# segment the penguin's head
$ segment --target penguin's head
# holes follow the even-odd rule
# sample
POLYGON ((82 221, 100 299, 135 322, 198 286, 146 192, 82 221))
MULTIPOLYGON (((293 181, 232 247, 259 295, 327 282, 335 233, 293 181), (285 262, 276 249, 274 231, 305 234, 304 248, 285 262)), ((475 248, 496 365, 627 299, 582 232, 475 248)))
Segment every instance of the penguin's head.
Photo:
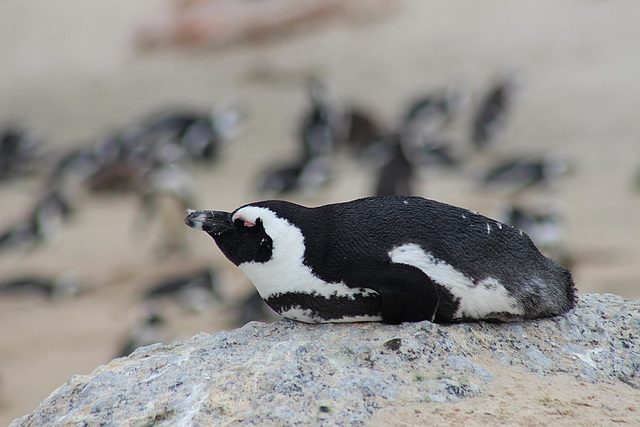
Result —
POLYGON ((287 236, 293 233, 299 234, 299 230, 284 218, 279 217, 273 209, 262 202, 254 204, 245 205, 230 213, 226 212, 203 210, 196 210, 190 211, 185 219, 185 224, 192 228, 204 231, 212 237, 223 253, 232 262, 238 266, 245 263, 266 263, 273 260, 275 249, 284 250, 291 244, 293 236, 287 236))

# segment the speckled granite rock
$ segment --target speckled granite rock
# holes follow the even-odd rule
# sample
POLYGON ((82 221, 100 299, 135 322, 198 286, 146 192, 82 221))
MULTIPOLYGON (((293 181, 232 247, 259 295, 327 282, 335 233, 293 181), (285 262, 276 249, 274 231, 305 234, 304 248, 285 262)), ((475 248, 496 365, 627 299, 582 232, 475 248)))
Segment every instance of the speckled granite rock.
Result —
POLYGON ((216 425, 226 423, 292 425, 296 424, 355 425, 364 423, 380 409, 398 402, 455 401, 483 394, 483 385, 495 380, 494 375, 502 369, 518 369, 525 382, 528 375, 551 376, 558 372, 571 374, 578 381, 602 382, 640 388, 640 303, 609 294, 589 294, 581 296, 578 308, 561 317, 516 324, 470 324, 438 325, 427 322, 391 326, 377 323, 311 325, 284 320, 271 324, 251 323, 240 329, 211 335, 202 333, 187 340, 168 345, 157 344, 139 349, 129 357, 117 359, 85 376, 75 376, 45 399, 33 413, 13 422, 12 426, 70 425, 120 425, 143 426, 216 425))

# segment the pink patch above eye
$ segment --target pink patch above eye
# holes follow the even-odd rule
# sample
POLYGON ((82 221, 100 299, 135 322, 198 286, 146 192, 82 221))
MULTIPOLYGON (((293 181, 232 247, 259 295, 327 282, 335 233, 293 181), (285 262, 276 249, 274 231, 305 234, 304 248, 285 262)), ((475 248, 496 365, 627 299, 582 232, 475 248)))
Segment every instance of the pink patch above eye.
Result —
POLYGON ((255 222, 252 222, 246 219, 239 215, 235 216, 232 219, 234 222, 239 220, 243 221, 243 226, 247 227, 251 227, 255 226, 255 222))

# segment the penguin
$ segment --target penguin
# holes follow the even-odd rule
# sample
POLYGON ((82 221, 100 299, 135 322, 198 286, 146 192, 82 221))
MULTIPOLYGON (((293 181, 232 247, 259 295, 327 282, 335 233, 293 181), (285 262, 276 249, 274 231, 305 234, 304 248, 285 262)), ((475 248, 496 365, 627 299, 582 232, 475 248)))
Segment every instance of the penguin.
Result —
POLYGON ((64 153, 54 166, 49 175, 49 182, 52 187, 64 192, 76 193, 85 185, 87 181, 101 166, 95 152, 87 148, 74 148, 64 153))
POLYGON ((541 252, 550 257, 565 267, 572 264, 571 257, 566 247, 566 234, 564 218, 558 210, 546 209, 533 209, 513 204, 504 208, 501 219, 504 223, 511 225, 527 234, 541 251, 541 252))
POLYGON ((421 138, 425 136, 432 136, 438 133, 455 118, 466 102, 466 98, 460 88, 452 85, 445 90, 438 93, 433 93, 417 98, 410 102, 401 120, 401 126, 406 129, 410 130, 413 136, 417 138, 421 138))
POLYGON ((44 296, 52 301, 58 301, 67 299, 75 296, 87 290, 88 288, 86 282, 73 271, 69 271, 52 278, 47 278, 36 276, 23 276, 3 281, 0 285, 0 295, 16 295, 39 294, 44 296))
POLYGON ((415 154, 419 157, 419 162, 429 166, 440 166, 449 169, 455 169, 459 168, 461 164, 461 160, 454 152, 453 146, 450 142, 438 139, 429 139, 424 142, 422 153, 419 152, 415 154))
POLYGON ((36 222, 34 222, 33 218, 30 218, 11 225, 0 231, 0 254, 11 252, 15 253, 24 254, 38 245, 42 240, 38 232, 38 226, 36 222))
POLYGON ((403 147, 407 157, 417 166, 436 166, 445 169, 459 169, 462 162, 460 156, 455 153, 454 144, 450 141, 434 136, 430 136, 426 135, 420 139, 415 139, 405 132, 406 128, 399 132, 403 147))
POLYGON ((556 187, 560 180, 570 173, 571 169, 566 160, 549 155, 544 156, 526 157, 507 159, 499 163, 487 172, 481 180, 482 186, 486 187, 501 184, 513 187, 515 191, 519 191, 533 187, 550 188, 556 187))
POLYGON ((192 311, 202 311, 204 304, 214 298, 220 300, 221 296, 217 288, 218 282, 217 274, 214 268, 205 268, 190 273, 169 278, 151 286, 147 290, 143 295, 143 301, 152 301, 163 298, 176 298, 185 309, 192 311))
POLYGON ((150 120, 143 126, 141 138, 147 142, 157 140, 171 140, 184 148, 194 162, 211 163, 217 159, 221 148, 227 143, 241 134, 244 128, 245 115, 238 103, 229 99, 217 103, 209 114, 201 112, 177 109, 161 114, 150 120))
POLYGON ((59 238, 63 224, 68 221, 73 212, 74 208, 71 202, 62 192, 55 189, 48 189, 36 203, 31 212, 25 219, 16 223, 0 232, 0 253, 7 252, 18 252, 25 253, 43 243, 55 244, 59 238))
POLYGON ((307 89, 311 106, 308 111, 304 114, 298 130, 298 140, 302 142, 306 158, 321 155, 330 155, 336 150, 337 146, 346 140, 349 130, 347 107, 337 97, 331 85, 328 81, 317 76, 312 76, 307 83, 307 89))
POLYGON ((160 314, 152 312, 148 314, 129 330, 126 338, 119 347, 116 357, 124 357, 128 356, 138 348, 164 341, 166 337, 167 320, 160 314))
POLYGON ((211 118, 204 115, 199 115, 195 113, 182 112, 176 112, 160 116, 158 119, 151 123, 145 131, 147 139, 165 140, 169 139, 183 146, 193 160, 198 161, 211 162, 217 157, 222 140, 221 136, 217 133, 211 118))
POLYGON ((337 130, 333 129, 329 120, 327 113, 323 110, 317 108, 312 110, 304 120, 299 131, 298 139, 302 144, 302 153, 305 158, 312 158, 318 156, 326 156, 333 155, 336 150, 337 139, 339 134, 337 130))
POLYGON ((152 145, 143 136, 143 132, 138 129, 127 129, 121 130, 111 131, 99 136, 91 147, 92 157, 96 164, 100 170, 125 165, 131 165, 131 167, 138 163, 144 162, 152 145))
POLYGON ((243 299, 237 307, 237 313, 235 322, 237 326, 242 326, 251 321, 271 322, 277 320, 277 315, 270 309, 257 291, 255 291, 243 299))
POLYGON ((348 113, 348 119, 349 125, 345 143, 348 153, 355 158, 362 158, 368 149, 380 141, 383 137, 385 131, 381 123, 369 112, 356 107, 351 107, 348 113))
POLYGON ((390 136, 386 141, 388 153, 388 157, 384 163, 379 169, 377 174, 374 192, 375 196, 398 195, 412 195, 414 192, 414 180, 416 176, 416 172, 414 164, 410 161, 400 140, 399 135, 395 134, 390 136))
POLYGON ((453 153, 451 144, 445 142, 442 135, 447 125, 454 121, 466 101, 460 88, 452 86, 439 93, 430 94, 414 100, 409 105, 401 118, 398 131, 407 156, 416 165, 455 167, 459 166, 459 161, 453 153))
POLYGON ((186 158, 181 157, 182 148, 170 143, 161 149, 156 150, 154 157, 148 167, 138 181, 135 189, 139 202, 134 223, 134 232, 141 234, 150 231, 151 219, 156 218, 162 223, 163 232, 156 248, 156 252, 159 257, 182 253, 186 249, 184 227, 178 227, 177 219, 182 217, 185 208, 195 205, 195 182, 186 158), (174 147, 177 151, 174 156, 160 156, 160 151, 172 151, 174 147))
POLYGON ((310 102, 310 108, 303 116, 297 132, 298 139, 303 143, 303 151, 307 158, 320 155, 324 156, 333 154, 342 148, 346 148, 352 156, 358 157, 372 144, 376 143, 383 136, 383 129, 378 120, 367 110, 341 101, 328 81, 318 76, 312 76, 306 84, 310 102))
POLYGON ((433 140, 417 145, 411 143, 403 132, 394 132, 381 140, 376 148, 378 153, 370 151, 373 160, 381 163, 377 171, 374 193, 376 196, 395 195, 413 195, 419 177, 419 173, 422 167, 440 166, 444 168, 456 168, 460 165, 457 157, 453 153, 451 145, 439 140, 433 140))
MULTIPOLYGON (((74 212, 75 208, 72 201, 61 191, 55 188, 45 190, 45 192, 39 199, 34 207, 33 212, 34 221, 38 224, 39 228, 43 234, 50 234, 49 229, 58 226, 63 223, 68 221, 74 212)), ((55 232, 54 228, 51 232, 55 232)))
POLYGON ((570 271, 541 254, 528 236, 515 228, 462 208, 419 197, 386 196, 365 198, 311 208, 280 200, 270 200, 247 204, 231 212, 200 210, 190 211, 185 219, 186 226, 208 233, 227 258, 247 275, 268 305, 281 316, 309 323, 325 322, 380 321, 391 324, 426 320, 443 323, 472 320, 511 321, 561 315, 575 306, 576 291, 570 271))
POLYGON ((257 190, 259 194, 265 194, 278 195, 295 193, 308 194, 312 194, 318 191, 329 183, 333 176, 333 159, 329 156, 318 156, 295 160, 288 164, 274 166, 269 168, 258 177, 257 190))
POLYGON ((472 143, 478 151, 484 150, 496 140, 497 140, 504 129, 506 120, 511 108, 512 100, 515 89, 520 85, 519 79, 514 75, 509 75, 498 80, 491 86, 482 99, 475 113, 472 124, 472 132, 471 139, 472 143))
POLYGON ((42 155, 42 142, 40 137, 33 132, 16 125, 11 125, 0 131, 0 181, 27 176, 35 171, 39 165, 42 155))

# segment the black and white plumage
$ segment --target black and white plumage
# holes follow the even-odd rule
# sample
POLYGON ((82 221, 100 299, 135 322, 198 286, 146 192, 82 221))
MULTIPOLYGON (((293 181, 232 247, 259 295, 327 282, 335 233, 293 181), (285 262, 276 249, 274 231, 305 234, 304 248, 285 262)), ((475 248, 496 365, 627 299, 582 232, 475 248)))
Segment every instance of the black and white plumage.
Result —
POLYGON ((220 299, 221 296, 217 287, 219 285, 218 281, 217 272, 212 268, 205 268, 166 279, 158 283, 151 285, 143 295, 143 300, 148 301, 167 298, 176 299, 181 305, 187 309, 197 311, 201 311, 204 304, 211 302, 214 299, 220 299))
POLYGON ((318 191, 331 181, 334 171, 334 160, 341 149, 346 148, 351 155, 363 156, 367 149, 379 141, 382 135, 381 127, 373 117, 363 110, 346 105, 338 99, 328 82, 317 77, 312 77, 308 83, 310 107, 303 115, 296 131, 297 154, 290 162, 276 164, 267 168, 258 176, 257 191, 260 195, 274 196, 283 194, 298 193, 308 195, 318 191))
POLYGON ((302 156, 306 158, 311 158, 317 156, 330 156, 335 152, 338 139, 341 137, 342 129, 337 130, 333 127, 327 112, 315 107, 304 120, 301 126, 299 138, 302 144, 302 156))
POLYGON ((317 156, 325 156, 334 154, 343 147, 348 149, 351 154, 359 156, 371 145, 377 142, 383 134, 382 126, 369 112, 356 106, 345 103, 340 100, 327 80, 314 76, 308 81, 308 90, 311 107, 303 116, 298 131, 298 138, 303 144, 303 151, 306 158, 317 156))
POLYGON ((72 167, 70 171, 75 172, 90 172, 85 178, 85 184, 90 191, 95 193, 114 192, 128 192, 136 189, 142 176, 149 167, 148 150, 136 131, 125 131, 123 132, 115 132, 103 135, 97 140, 91 151, 81 156, 81 152, 75 157, 70 157, 71 165, 78 165, 79 169, 72 167))
POLYGON ((298 130, 298 139, 303 145, 303 157, 308 158, 318 156, 332 155, 337 150, 337 144, 344 142, 348 134, 348 120, 346 106, 338 99, 329 83, 314 75, 309 81, 307 87, 311 105, 309 110, 304 114, 298 130))
POLYGON ((21 177, 27 175, 32 172, 37 168, 41 155, 42 144, 41 138, 33 132, 16 125, 11 125, 0 131, 0 181, 21 177))
POLYGON ((0 252, 26 252, 43 243, 55 243, 60 234, 63 224, 68 221, 73 212, 73 205, 63 192, 56 189, 50 189, 39 198, 27 217, 0 232, 0 252))
POLYGON ((31 219, 23 220, 5 228, 0 233, 0 254, 9 252, 18 253, 23 253, 33 248, 38 244, 42 242, 42 238, 38 231, 38 224, 31 219))
POLYGON ((55 277, 44 277, 31 275, 27 275, 5 280, 0 283, 0 295, 38 295, 43 296, 53 301, 62 300, 75 296, 87 289, 87 284, 76 272, 70 271, 61 274, 55 277))
POLYGON ((418 140, 408 137, 406 133, 401 131, 399 136, 406 156, 417 167, 432 167, 432 166, 449 169, 459 168, 463 162, 460 157, 455 151, 454 145, 450 141, 437 137, 427 137, 418 140))
POLYGON ((477 150, 484 150, 498 139, 503 131, 510 112, 514 91, 518 87, 519 82, 516 76, 510 75, 498 80, 490 87, 481 100, 473 117, 472 128, 471 141, 477 150))
POLYGON ((71 200, 67 197, 65 193, 55 188, 45 191, 44 193, 38 200, 33 210, 33 215, 39 219, 36 220, 44 226, 49 221, 58 221, 63 222, 69 219, 69 217, 74 213, 74 206, 71 200))
POLYGON ((459 165, 459 160, 453 152, 451 144, 444 141, 449 138, 442 136, 445 129, 456 117, 466 102, 460 89, 453 86, 439 93, 435 93, 418 98, 411 102, 401 118, 398 133, 406 154, 413 164, 417 165, 454 167, 459 165))
POLYGON ((561 158, 548 155, 548 156, 523 157, 504 160, 493 167, 483 176, 481 182, 483 186, 494 186, 499 185, 511 187, 515 190, 521 190, 532 187, 553 188, 560 182, 560 180, 569 174, 571 168, 567 161, 561 158))
POLYGON ((126 357, 136 350, 137 348, 161 342, 165 339, 167 322, 163 316, 154 312, 148 314, 135 325, 130 330, 126 338, 120 346, 116 357, 126 357))
POLYGON ((414 153, 418 158, 419 163, 429 166, 439 166, 445 168, 458 168, 461 164, 461 160, 457 154, 454 151, 453 145, 444 140, 434 139, 430 139, 425 141, 424 141, 421 152, 414 153))
POLYGON ((180 200, 190 201, 190 178, 185 179, 187 169, 195 163, 211 163, 219 158, 222 147, 241 133, 243 117, 236 104, 229 102, 220 102, 211 113, 177 110, 158 115, 140 126, 103 135, 91 150, 79 150, 71 153, 60 162, 54 174, 57 181, 61 181, 65 178, 80 175, 92 192, 139 192, 146 196, 158 193, 171 194, 180 200))
POLYGON ((165 142, 169 141, 182 147, 194 162, 213 162, 218 158, 221 148, 242 133, 244 125, 244 114, 236 102, 227 99, 217 104, 209 114, 201 112, 178 109, 158 115, 147 123, 140 132, 140 138, 147 144, 158 141, 165 142))
POLYGON ((401 125, 410 136, 419 139, 436 135, 455 118, 464 103, 464 98, 460 89, 452 86, 442 92, 430 94, 413 100, 408 106, 401 120, 401 125))
POLYGON ((384 132, 383 126, 380 123, 373 115, 363 109, 351 106, 347 112, 348 130, 344 144, 351 155, 358 157, 362 157, 371 146, 379 142, 383 136, 384 132))
POLYGON ((314 193, 322 188, 331 181, 333 174, 333 159, 329 156, 315 156, 317 157, 303 158, 286 164, 273 166, 262 173, 258 180, 257 189, 259 194, 268 195, 278 195, 294 193, 309 194, 314 193))
POLYGON ((297 131, 296 138, 299 145, 295 158, 287 162, 277 164, 267 167, 257 178, 257 192, 262 195, 275 196, 284 194, 297 193, 311 194, 317 191, 329 182, 333 174, 333 159, 337 149, 336 145, 344 140, 347 130, 343 105, 336 98, 328 85, 321 79, 314 77, 308 82, 308 88, 311 104, 310 108, 304 115, 297 131))
POLYGON ((49 182, 52 187, 67 192, 75 193, 79 191, 78 189, 84 186, 89 178, 101 167, 100 160, 94 150, 86 148, 76 148, 68 151, 57 161, 49 175, 49 182))
POLYGON ((409 196, 414 194, 414 181, 416 174, 415 166, 407 156, 404 147, 398 135, 392 135, 385 140, 387 153, 387 157, 384 163, 380 167, 377 172, 374 193, 376 196, 399 195, 409 196))
POLYGON ((242 326, 251 321, 256 321, 269 322, 277 320, 277 315, 268 306, 257 291, 255 291, 241 301, 237 308, 236 323, 237 325, 242 326))
POLYGON ((542 255, 528 237, 519 230, 468 210, 417 197, 390 196, 367 198, 310 208, 283 201, 267 201, 252 203, 229 212, 199 210, 190 212, 184 221, 188 226, 207 232, 215 241, 225 256, 250 278, 265 301, 277 312, 286 317, 307 322, 382 321, 389 323, 427 320, 442 322, 483 319, 490 320, 526 319, 558 315, 572 308, 575 302, 575 288, 569 271, 542 255))
POLYGON ((571 259, 566 246, 566 226, 564 218, 557 209, 543 208, 534 209, 516 205, 508 205, 503 211, 501 215, 501 220, 506 223, 522 231, 528 235, 542 252, 564 266, 571 265, 571 259))

